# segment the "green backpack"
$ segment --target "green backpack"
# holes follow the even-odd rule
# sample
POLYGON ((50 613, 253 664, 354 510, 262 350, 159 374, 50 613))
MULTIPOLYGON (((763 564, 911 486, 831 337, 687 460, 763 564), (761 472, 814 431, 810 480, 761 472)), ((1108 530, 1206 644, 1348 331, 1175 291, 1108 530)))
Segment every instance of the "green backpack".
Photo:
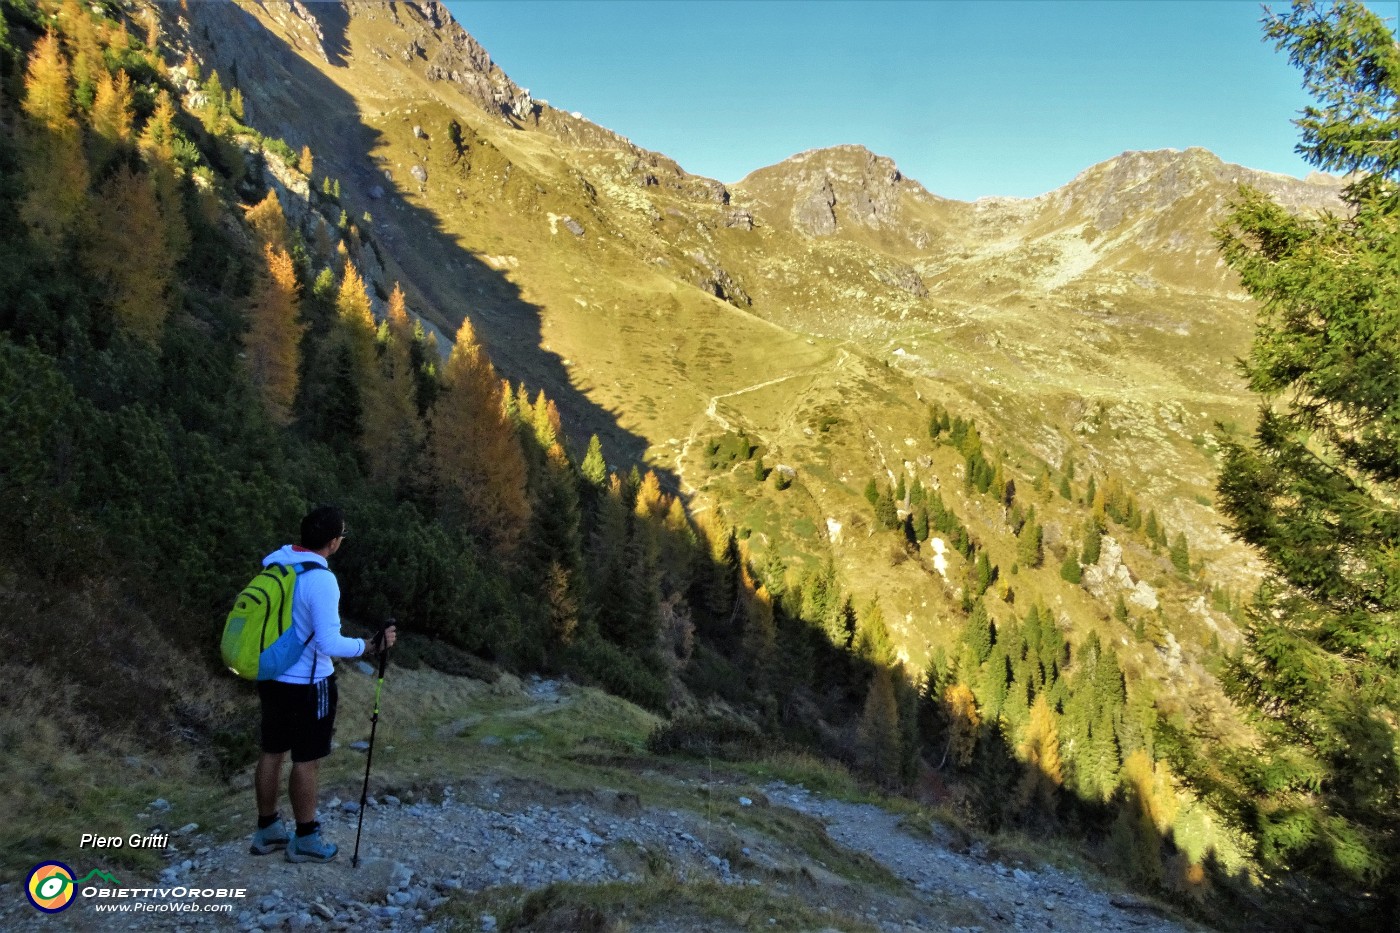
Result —
POLYGON ((221 641, 223 663, 235 674, 247 680, 272 680, 283 674, 297 661, 315 633, 303 642, 296 638, 292 622, 293 597, 296 584, 302 574, 315 570, 327 570, 320 563, 308 562, 290 565, 269 564, 240 592, 226 621, 221 641))

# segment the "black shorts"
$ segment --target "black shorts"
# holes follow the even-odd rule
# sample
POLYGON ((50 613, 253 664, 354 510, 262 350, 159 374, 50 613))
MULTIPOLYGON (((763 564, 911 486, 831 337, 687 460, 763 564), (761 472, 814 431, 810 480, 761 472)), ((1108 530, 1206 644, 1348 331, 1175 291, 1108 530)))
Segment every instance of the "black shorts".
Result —
POLYGON ((258 688, 261 704, 261 748, 264 753, 275 754, 291 752, 293 762, 308 762, 318 760, 329 755, 337 704, 337 691, 335 675, 311 684, 274 681, 258 681, 258 688))

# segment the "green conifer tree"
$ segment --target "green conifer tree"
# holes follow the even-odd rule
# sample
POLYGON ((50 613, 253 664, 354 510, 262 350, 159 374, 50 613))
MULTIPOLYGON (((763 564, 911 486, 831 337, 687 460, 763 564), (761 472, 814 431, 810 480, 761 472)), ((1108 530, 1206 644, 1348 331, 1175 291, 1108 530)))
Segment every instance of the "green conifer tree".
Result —
POLYGON ((980 550, 974 565, 973 582, 973 591, 977 597, 987 592, 995 580, 995 571, 985 550, 980 550))
POLYGON ((1171 544, 1170 557, 1173 567, 1183 575, 1190 575, 1190 559, 1187 539, 1184 532, 1178 534, 1171 544))
POLYGON ((1069 547, 1060 568, 1060 575, 1063 580, 1072 584, 1079 584, 1082 579, 1082 571, 1075 548, 1069 547))
POLYGON ((853 646, 858 656, 882 667, 891 667, 897 660, 895 648, 878 601, 872 601, 857 616, 855 636, 853 646))
POLYGON ((930 533, 929 515, 926 505, 920 504, 915 509, 912 519, 912 533, 915 541, 921 544, 929 539, 930 533))
POLYGON ((1266 744, 1239 763, 1262 852, 1272 865, 1310 871, 1321 883, 1315 901, 1335 912, 1331 923, 1384 925, 1400 910, 1400 798, 1396 797, 1400 667, 1395 635, 1400 617, 1400 527, 1393 518, 1400 495, 1400 396, 1392 335, 1400 293, 1400 52, 1393 27, 1356 0, 1333 4, 1297 3, 1287 12, 1266 15, 1266 33, 1300 70, 1315 104, 1303 110, 1301 154, 1320 169, 1348 175, 1341 211, 1318 216, 1293 215, 1258 192, 1245 194, 1219 236, 1225 261, 1260 305, 1256 334, 1243 368, 1251 389, 1261 397, 1260 417, 1252 443, 1225 437, 1217 498, 1234 534, 1262 556, 1269 574, 1246 627, 1244 651, 1226 674, 1234 698, 1254 710, 1266 744))
POLYGON ((1040 567, 1043 562, 1043 549, 1042 542, 1043 530, 1039 523, 1029 519, 1022 527, 1021 531, 1017 538, 1017 561, 1020 565, 1030 568, 1040 567))
POLYGON ((590 438, 586 454, 580 467, 580 471, 585 480, 595 487, 602 489, 607 481, 608 471, 598 436, 594 434, 590 438))
POLYGON ((898 513, 891 493, 887 491, 880 496, 876 504, 876 519, 881 528, 892 529, 899 527, 898 513))
POLYGON ((979 598, 974 603, 962 637, 963 644, 970 648, 976 665, 984 664, 992 649, 994 634, 985 606, 979 598))
POLYGON ((1144 527, 1144 533, 1150 543, 1158 544, 1158 538, 1161 533, 1161 529, 1154 510, 1149 510, 1146 519, 1144 527))
POLYGON ((1080 561, 1084 566, 1091 566, 1098 563, 1100 557, 1102 533, 1097 521, 1091 517, 1088 521, 1080 561))

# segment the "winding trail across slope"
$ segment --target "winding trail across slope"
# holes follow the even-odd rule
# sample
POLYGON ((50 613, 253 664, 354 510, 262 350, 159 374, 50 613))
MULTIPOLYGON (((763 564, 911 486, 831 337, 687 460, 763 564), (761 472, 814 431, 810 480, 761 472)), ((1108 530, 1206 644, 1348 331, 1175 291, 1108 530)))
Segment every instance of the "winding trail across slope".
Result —
MULTIPOLYGON (((729 420, 717 412, 720 400, 746 394, 802 376, 810 374, 811 369, 794 372, 735 390, 710 397, 704 413, 706 418, 719 424, 724 431, 733 431, 733 426, 729 420)), ((677 454, 675 472, 680 481, 682 491, 687 495, 692 495, 698 491, 687 479, 685 473, 685 462, 690 448, 696 440, 701 427, 706 422, 696 421, 677 454)), ((849 355, 847 349, 841 348, 838 352, 838 357, 830 369, 835 370, 843 366, 849 355)), ((696 511, 703 510, 705 506, 697 506, 696 511)))

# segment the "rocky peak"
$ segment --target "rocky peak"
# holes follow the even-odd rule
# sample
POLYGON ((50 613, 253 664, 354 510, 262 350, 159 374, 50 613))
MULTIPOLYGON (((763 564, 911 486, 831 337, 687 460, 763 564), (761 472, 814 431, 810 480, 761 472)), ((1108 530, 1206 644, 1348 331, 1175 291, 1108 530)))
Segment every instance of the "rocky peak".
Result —
MULTIPOLYGON (((435 0, 389 7, 390 14, 403 33, 401 56, 407 63, 419 58, 426 63, 424 74, 430 81, 446 81, 454 84, 486 111, 522 121, 535 118, 542 105, 534 100, 527 89, 520 88, 497 66, 483 46, 454 20, 445 6, 435 0)), ((353 16, 372 17, 384 12, 385 6, 377 0, 347 0, 347 8, 353 16)))
POLYGON ((900 200, 906 192, 929 197, 918 184, 906 178, 890 158, 878 155, 858 144, 803 151, 775 165, 751 173, 738 186, 758 201, 791 201, 790 220, 798 230, 810 236, 826 236, 836 232, 841 221, 859 224, 871 229, 892 228, 900 223, 900 200))
POLYGON ((342 0, 353 17, 390 19, 399 29, 399 56, 405 63, 420 63, 427 80, 449 83, 485 111, 518 127, 537 129, 572 147, 623 151, 631 156, 631 181, 642 187, 663 186, 702 200, 725 204, 730 193, 718 182, 685 173, 672 159, 636 146, 629 140, 574 113, 568 113, 533 97, 528 89, 519 86, 495 63, 485 48, 464 28, 438 0, 385 5, 381 0, 342 0))
POLYGON ((1228 163, 1206 149, 1194 147, 1183 150, 1129 151, 1086 169, 1067 185, 1034 200, 1051 203, 1060 213, 1079 213, 1100 232, 1116 229, 1126 218, 1157 214, 1189 199, 1197 204, 1196 216, 1209 225, 1222 218, 1224 209, 1242 183, 1261 190, 1291 209, 1321 209, 1334 206, 1342 181, 1326 175, 1305 182, 1289 176, 1259 171, 1228 163))

